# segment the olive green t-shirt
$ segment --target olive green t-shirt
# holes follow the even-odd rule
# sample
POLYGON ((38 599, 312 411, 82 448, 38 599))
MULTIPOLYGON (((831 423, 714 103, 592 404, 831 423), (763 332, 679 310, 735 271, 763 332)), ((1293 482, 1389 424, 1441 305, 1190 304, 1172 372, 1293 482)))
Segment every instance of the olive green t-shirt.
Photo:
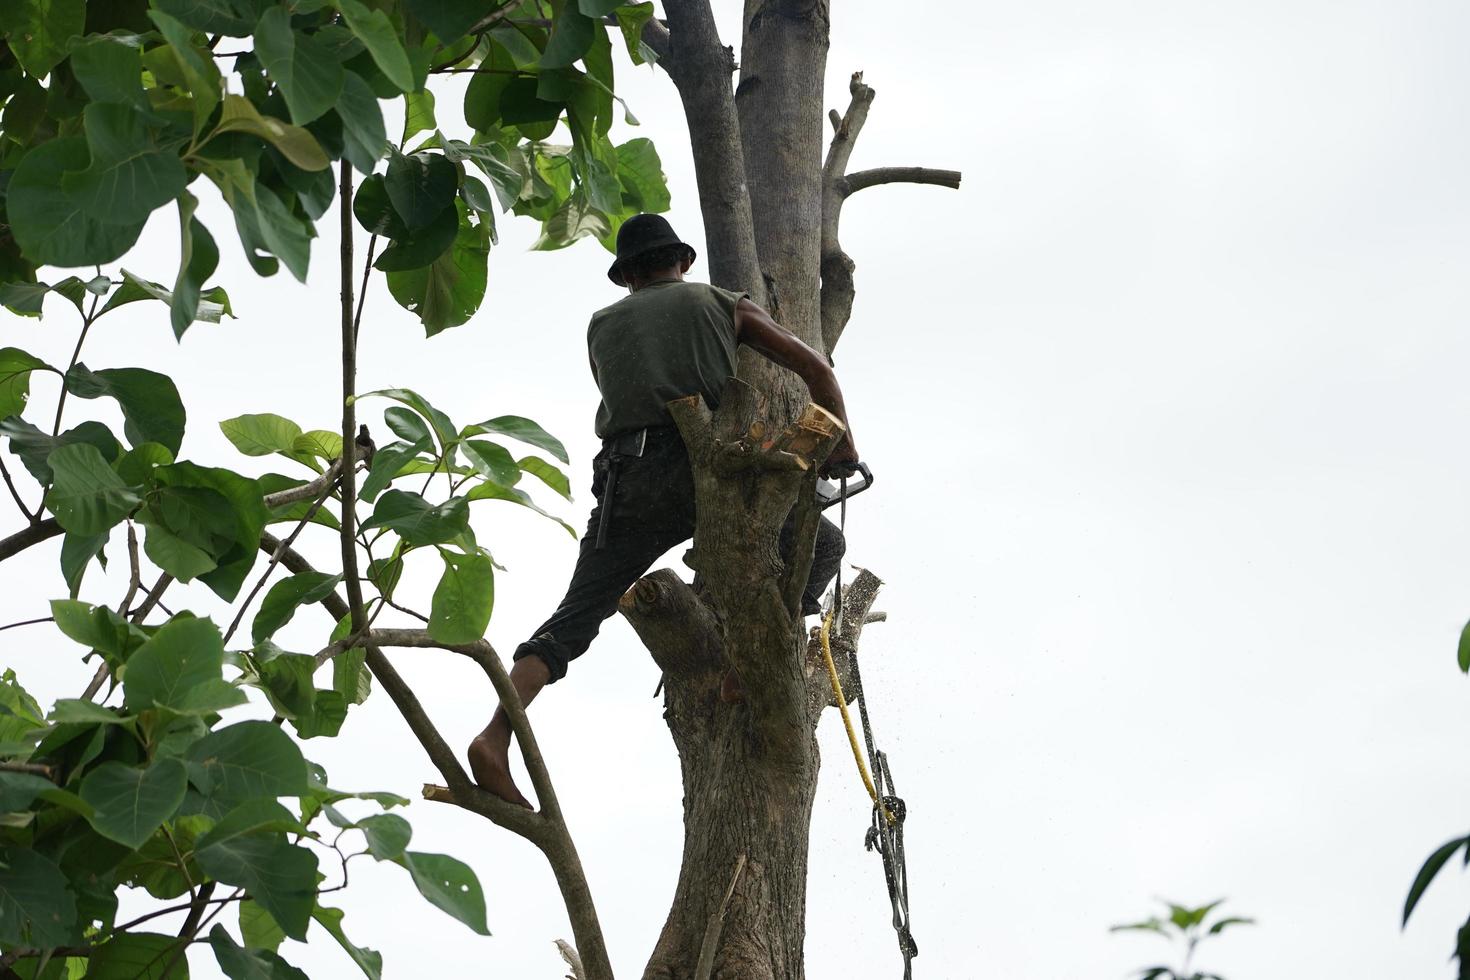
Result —
POLYGON ((596 435, 604 439, 635 429, 673 424, 665 405, 670 400, 698 393, 714 408, 729 378, 735 374, 737 346, 734 309, 744 294, 697 282, 671 280, 650 284, 592 315, 587 334, 591 370, 603 398, 595 418, 596 435))

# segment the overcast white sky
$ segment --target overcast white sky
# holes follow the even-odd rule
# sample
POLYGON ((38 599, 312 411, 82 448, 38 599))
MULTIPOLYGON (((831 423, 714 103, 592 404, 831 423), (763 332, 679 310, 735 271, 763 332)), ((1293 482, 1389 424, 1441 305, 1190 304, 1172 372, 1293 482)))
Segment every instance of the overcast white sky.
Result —
MULTIPOLYGON (((1397 925, 1406 888, 1429 850, 1470 828, 1463 760, 1470 684, 1453 665, 1457 631, 1470 613, 1469 331, 1470 289, 1470 73, 1464 55, 1470 8, 1454 2, 834 3, 828 104, 845 107, 847 74, 860 67, 879 94, 852 166, 924 164, 964 170, 964 189, 878 187, 849 202, 842 234, 858 265, 859 306, 836 360, 856 431, 880 483, 850 508, 850 556, 888 581, 862 651, 875 725, 909 807, 908 838, 918 978, 1111 978, 1162 958, 1151 936, 1109 936, 1107 925, 1144 915, 1154 894, 1193 904, 1220 897, 1261 923, 1210 943, 1197 964, 1237 980, 1447 978, 1454 930, 1470 908, 1470 882, 1452 865, 1405 933, 1397 925)), ((506 221, 492 259, 490 300, 472 324, 428 341, 376 282, 363 330, 360 389, 409 385, 430 394, 460 424, 510 412, 533 416, 569 443, 578 497, 563 516, 584 523, 595 397, 582 346, 588 313, 617 298, 595 243, 548 255, 525 252, 535 229, 506 221)), ((616 969, 637 977, 662 924, 676 877, 681 831, 677 763, 652 694, 658 674, 628 627, 617 621, 532 712, 594 890, 616 969)), ((144 364, 174 374, 191 413, 185 456, 251 471, 214 427, 218 418, 269 410, 326 429, 336 423, 335 242, 325 221, 309 285, 253 278, 217 205, 206 203, 239 321, 197 326, 175 347, 161 306, 103 320, 83 358, 92 368, 144 364)), ((410 808, 416 846, 472 862, 487 890, 492 939, 480 939, 418 898, 400 868, 359 866, 342 898, 349 935, 382 951, 389 976, 423 976, 456 962, 498 977, 561 977, 552 939, 571 936, 550 873, 530 846, 470 815, 419 801, 410 808)), ((900 976, 878 857, 861 849, 868 809, 837 718, 819 732, 826 762, 813 824, 807 954, 812 980, 900 976)), ((489 636, 506 657, 556 604, 575 555, 574 542, 534 515, 483 504, 475 527, 505 565, 489 636)), ((334 739, 306 744, 339 785, 413 795, 434 773, 385 697, 375 696, 334 739)), ((621 91, 658 145, 673 187, 675 228, 702 242, 685 129, 667 78, 619 65, 621 91)), ((430 652, 402 652, 396 660, 456 746, 484 725, 493 695, 473 666, 430 652)), ((68 643, 42 627, 4 633, 3 657, 43 700, 77 695, 88 675, 68 643)), ((39 616, 62 590, 53 546, 7 565, 3 621, 39 616)), ((59 304, 43 323, 3 319, 4 341, 64 363, 75 331, 59 304)), ((176 263, 172 218, 151 227, 129 268, 166 281, 176 263)), ((317 978, 355 975, 333 942, 281 950, 317 978)), ((311 649, 328 625, 320 612, 298 618, 284 638, 311 649)), ((206 949, 190 956, 196 978, 218 975, 206 949)), ((334 542, 316 529, 307 548, 328 563, 334 542)), ((72 402, 73 422, 100 404, 72 402)), ((192 605, 222 615, 205 592, 192 605)))

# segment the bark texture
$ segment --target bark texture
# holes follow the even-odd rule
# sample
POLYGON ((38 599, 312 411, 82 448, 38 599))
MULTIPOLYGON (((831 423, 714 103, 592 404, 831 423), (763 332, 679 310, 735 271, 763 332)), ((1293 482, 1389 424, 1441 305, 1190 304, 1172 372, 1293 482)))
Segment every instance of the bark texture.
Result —
MULTIPOLYGON (((669 404, 689 450, 696 486, 696 532, 686 563, 697 572, 692 586, 668 569, 650 573, 625 595, 619 607, 664 673, 665 718, 680 759, 685 794, 682 866, 669 916, 643 976, 649 980, 802 980, 810 819, 820 761, 814 731, 824 709, 835 704, 819 645, 804 630, 799 605, 817 524, 814 496, 816 469, 841 435, 841 425, 814 405, 798 377, 743 351, 738 374, 713 415, 698 397, 669 404), (795 508, 799 542, 789 567, 780 557, 778 531, 795 508), (731 668, 739 675, 745 699, 734 704, 721 699, 722 680, 731 668)), ((643 33, 680 92, 693 150, 711 281, 747 292, 807 344, 829 354, 852 312, 854 264, 837 241, 841 204, 859 188, 900 181, 958 186, 959 174, 910 167, 848 173, 847 164, 874 93, 854 74, 847 114, 833 114, 835 134, 824 158, 823 85, 829 41, 829 0, 745 0, 739 57, 717 34, 709 0, 665 0, 666 23, 651 21, 643 33)), ((843 625, 831 642, 842 682, 881 582, 864 571, 845 592, 843 625)))

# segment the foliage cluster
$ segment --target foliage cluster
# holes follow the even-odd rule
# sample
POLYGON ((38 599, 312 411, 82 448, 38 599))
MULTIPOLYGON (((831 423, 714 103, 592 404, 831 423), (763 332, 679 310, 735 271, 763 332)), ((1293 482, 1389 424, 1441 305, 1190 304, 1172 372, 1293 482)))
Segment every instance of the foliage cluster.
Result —
POLYGON ((1113 932, 1146 932, 1160 935, 1180 949, 1180 966, 1158 965, 1143 968, 1138 973, 1138 980, 1225 980, 1219 974, 1198 971, 1192 964, 1198 947, 1205 939, 1216 936, 1232 926, 1252 924, 1254 920, 1245 917, 1219 916, 1210 921, 1210 916, 1224 901, 1220 900, 1194 908, 1169 902, 1162 903, 1168 908, 1168 917, 1151 916, 1146 920, 1110 927, 1113 932))
POLYGON ((300 473, 250 476, 182 456, 188 414, 173 379, 142 366, 88 367, 81 354, 96 321, 129 303, 160 304, 177 339, 195 323, 234 316, 227 292, 211 282, 220 261, 215 235, 200 218, 200 194, 218 194, 255 273, 305 278, 316 228, 356 170, 362 179, 350 205, 395 301, 416 315, 429 335, 467 322, 483 302, 497 211, 538 220, 543 250, 591 236, 608 243, 626 216, 669 206, 659 159, 647 139, 612 144, 614 39, 636 63, 652 59, 637 37, 653 6, 605 0, 517 0, 495 8, 473 0, 17 0, 0 8, 0 305, 24 318, 73 308, 81 323, 71 362, 56 366, 17 346, 0 347, 0 433, 19 469, 0 468, 26 526, 0 542, 0 560, 59 535, 61 576, 50 618, 99 668, 85 695, 42 707, 11 670, 0 681, 0 964, 26 978, 187 976, 187 946, 206 942, 229 977, 300 978, 279 951, 316 922, 369 978, 381 975, 381 956, 350 941, 326 894, 346 886, 349 862, 363 857, 399 864, 426 899, 483 934, 484 900, 472 870, 451 856, 413 851, 401 795, 338 791, 298 743, 333 736, 373 688, 349 619, 325 629, 319 653, 286 651, 274 637, 302 608, 329 598, 345 578, 323 571, 277 576, 282 551, 261 552, 273 524, 288 544, 310 524, 340 531, 347 507, 372 507, 351 538, 361 554, 369 625, 387 609, 420 618, 435 642, 464 645, 482 637, 493 607, 495 561, 470 524, 471 503, 498 499, 546 513, 520 484, 526 474, 567 497, 564 447, 531 420, 508 415, 461 427, 415 390, 385 389, 349 397, 388 400, 383 422, 396 439, 369 452, 354 500, 341 499, 342 434, 259 412, 219 423, 242 455, 283 459, 300 473), (174 207, 182 261, 171 285, 118 269, 154 213, 174 207), (236 609, 228 627, 161 604, 169 584, 198 582, 236 609), (125 537, 130 581, 122 597, 82 596, 86 572, 125 537), (437 561, 440 579, 426 616, 394 602, 406 561, 437 561), (472 72, 460 109, 472 132, 451 137, 436 119, 434 76, 472 72), (111 398, 125 421, 120 435, 95 418, 66 424, 68 407, 111 398), (119 891, 145 892, 159 907, 119 922, 119 891), (401 100, 405 127, 390 142, 381 101, 401 100), (55 397, 33 397, 33 384, 55 378, 55 397), (263 591, 246 639, 238 627, 263 591), (83 274, 47 275, 45 267, 88 268, 83 274), (234 912, 239 940, 216 919, 234 912))

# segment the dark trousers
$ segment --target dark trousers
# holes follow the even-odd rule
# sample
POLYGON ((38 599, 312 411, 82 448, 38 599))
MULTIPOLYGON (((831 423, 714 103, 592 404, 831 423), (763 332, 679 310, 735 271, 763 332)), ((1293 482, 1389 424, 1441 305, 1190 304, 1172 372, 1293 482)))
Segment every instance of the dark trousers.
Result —
MULTIPOLYGON (((668 550, 692 537, 695 525, 694 484, 684 443, 675 429, 649 429, 648 440, 642 457, 620 457, 611 500, 605 495, 609 458, 606 448, 594 460, 593 493, 599 503, 593 508, 567 593, 554 614, 514 654, 515 661, 534 654, 549 667, 551 683, 566 675, 568 664, 587 650, 605 619, 615 613, 618 599, 668 550), (595 546, 603 509, 611 506, 610 524, 602 549, 595 546)), ((846 545, 838 526, 824 518, 819 522, 811 571, 801 600, 804 614, 818 612, 821 597, 838 570, 846 545)), ((789 562, 796 538, 792 520, 781 531, 780 546, 783 558, 789 562)))

